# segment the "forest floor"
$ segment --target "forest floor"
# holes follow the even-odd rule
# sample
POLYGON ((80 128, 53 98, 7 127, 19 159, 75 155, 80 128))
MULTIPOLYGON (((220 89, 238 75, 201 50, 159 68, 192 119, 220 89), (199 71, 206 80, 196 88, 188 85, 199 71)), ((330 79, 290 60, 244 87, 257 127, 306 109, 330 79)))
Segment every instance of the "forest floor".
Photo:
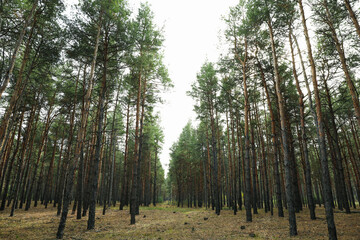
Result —
MULTIPOLYGON (((101 207, 97 208, 95 229, 90 231, 86 230, 87 222, 87 217, 77 220, 74 215, 69 215, 65 231, 64 239, 80 240, 93 239, 209 239, 290 239, 287 216, 283 219, 276 216, 278 210, 274 209, 274 217, 260 209, 258 214, 253 216, 253 222, 249 223, 245 222, 245 210, 239 211, 236 217, 231 210, 224 209, 218 217, 213 211, 202 208, 193 209, 173 207, 165 204, 154 207, 141 207, 139 216, 137 216, 135 225, 130 225, 130 217, 127 209, 123 211, 118 210, 118 207, 111 207, 103 217, 101 207)), ((0 212, 0 239, 55 239, 59 219, 56 215, 56 209, 52 208, 45 209, 42 207, 32 208, 27 212, 18 209, 13 217, 9 217, 9 209, 0 212)), ((316 207, 317 220, 310 220, 307 208, 297 215, 298 236, 291 239, 328 239, 324 208, 316 207)), ((335 220, 337 228, 338 238, 360 240, 360 214, 359 209, 351 214, 346 214, 335 209, 335 220)))

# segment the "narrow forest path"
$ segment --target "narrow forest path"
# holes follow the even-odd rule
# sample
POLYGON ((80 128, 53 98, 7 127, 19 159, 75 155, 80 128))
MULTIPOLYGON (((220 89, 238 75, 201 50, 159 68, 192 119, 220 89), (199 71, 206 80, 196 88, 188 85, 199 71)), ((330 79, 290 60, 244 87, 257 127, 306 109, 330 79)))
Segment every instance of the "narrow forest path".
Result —
MULTIPOLYGON (((280 218, 266 214, 261 208, 258 215, 254 216, 252 223, 245 223, 245 210, 234 216, 231 210, 222 210, 220 216, 215 215, 213 211, 202 208, 200 209, 178 208, 163 204, 158 207, 142 207, 135 225, 129 225, 129 210, 119 211, 117 206, 108 211, 105 218, 101 213, 102 209, 97 207, 95 230, 87 231, 86 226, 87 217, 77 221, 74 215, 70 215, 67 224, 67 230, 64 237, 66 239, 159 239, 247 239, 251 238, 258 239, 290 239, 288 231, 288 217, 280 218), (241 229, 242 225, 246 229, 241 229)), ((55 211, 51 207, 47 209, 41 208, 32 208, 28 212, 18 211, 13 218, 8 217, 8 209, 0 213, 0 239, 54 239, 58 224, 58 218, 55 211)), ((327 231, 324 210, 323 208, 317 208, 318 219, 314 221, 309 220, 309 215, 307 209, 297 215, 299 235, 295 239, 327 239, 327 231)), ((359 239, 360 233, 360 214, 356 213, 349 215, 335 211, 335 217, 339 239, 359 239)))

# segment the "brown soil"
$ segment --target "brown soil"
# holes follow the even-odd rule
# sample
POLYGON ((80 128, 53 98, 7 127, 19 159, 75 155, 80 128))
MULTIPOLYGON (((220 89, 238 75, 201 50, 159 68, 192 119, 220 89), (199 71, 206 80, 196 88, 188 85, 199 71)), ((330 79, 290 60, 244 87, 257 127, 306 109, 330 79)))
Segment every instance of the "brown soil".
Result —
MULTIPOLYGON (((97 210, 95 230, 86 230, 87 217, 77 221, 74 215, 69 215, 64 238, 76 240, 85 239, 201 239, 289 239, 288 218, 279 218, 275 208, 274 217, 260 209, 258 215, 253 215, 253 222, 249 223, 245 222, 245 210, 241 211, 235 216, 231 210, 222 210, 220 216, 215 215, 214 211, 203 209, 176 208, 164 204, 158 207, 142 207, 134 225, 130 225, 130 217, 127 210, 119 211, 117 207, 109 209, 104 217, 100 206, 97 210)), ((56 234, 59 220, 53 207, 46 209, 42 207, 33 208, 26 212, 22 210, 17 210, 14 217, 9 217, 9 209, 0 213, 0 239, 54 239, 56 234)), ((310 220, 307 208, 297 215, 298 236, 290 239, 328 239, 326 221, 323 208, 316 208, 317 220, 310 220)), ((346 214, 335 210, 335 220, 339 239, 360 239, 360 212, 346 214)))

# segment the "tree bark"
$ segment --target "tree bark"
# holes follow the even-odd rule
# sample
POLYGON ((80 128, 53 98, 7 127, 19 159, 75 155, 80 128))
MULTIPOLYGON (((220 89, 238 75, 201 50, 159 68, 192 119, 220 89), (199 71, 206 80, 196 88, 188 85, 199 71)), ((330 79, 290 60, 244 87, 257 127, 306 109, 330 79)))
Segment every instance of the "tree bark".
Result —
POLYGON ((346 189, 344 173, 343 162, 341 154, 341 152, 339 144, 339 138, 337 128, 335 121, 335 115, 333 107, 329 89, 327 82, 327 81, 324 77, 323 79, 326 95, 328 102, 330 117, 330 121, 333 131, 332 130, 333 135, 331 136, 334 143, 333 145, 333 149, 335 153, 335 159, 336 165, 333 166, 338 170, 339 186, 339 193, 340 193, 338 197, 339 198, 341 203, 338 205, 345 208, 347 214, 351 213, 350 212, 350 208, 346 192, 346 189))
POLYGON ((49 166, 48 173, 46 179, 44 193, 44 203, 46 209, 49 200, 51 196, 51 192, 53 179, 53 175, 55 155, 57 147, 58 131, 58 129, 57 129, 54 142, 53 151, 50 164, 49 166))
POLYGON ((344 50, 336 32, 336 30, 333 24, 332 20, 332 16, 330 12, 328 7, 327 0, 322 1, 324 2, 323 6, 324 6, 327 18, 326 22, 331 30, 332 37, 339 55, 343 72, 344 72, 346 81, 350 92, 353 103, 354 108, 356 117, 359 125, 360 127, 360 105, 358 95, 353 81, 348 68, 344 50))
POLYGON ((156 198, 157 190, 156 192, 157 184, 156 185, 157 177, 157 156, 158 152, 157 147, 157 142, 156 140, 155 154, 154 167, 154 171, 153 188, 153 205, 156 206, 156 198))
POLYGON ((316 72, 316 66, 313 58, 310 40, 306 23, 306 20, 302 3, 302 0, 298 0, 302 23, 304 29, 304 33, 306 41, 308 53, 308 56, 311 68, 313 85, 315 97, 318 128, 319 144, 320 158, 322 177, 322 184, 323 182, 325 208, 328 230, 329 235, 329 239, 333 240, 337 239, 336 229, 335 225, 333 212, 332 205, 332 195, 330 181, 330 176, 328 166, 327 154, 326 150, 325 135, 323 127, 323 120, 321 106, 320 96, 317 79, 316 72))
POLYGON ((126 192, 128 188, 127 186, 128 184, 127 169, 128 171, 128 143, 129 137, 130 111, 130 95, 129 93, 129 98, 127 104, 126 130, 125 137, 125 142, 124 159, 122 181, 121 193, 120 204, 120 210, 123 210, 124 205, 125 205, 127 194, 126 192))
POLYGON ((349 13, 349 15, 353 23, 357 33, 360 39, 360 26, 356 16, 352 8, 349 0, 344 0, 344 3, 349 13))
POLYGON ((142 83, 143 87, 143 91, 141 95, 142 100, 141 101, 141 106, 139 135, 139 149, 138 154, 137 173, 138 173, 137 178, 137 185, 138 183, 137 189, 138 193, 137 194, 136 211, 136 215, 139 215, 139 206, 142 202, 141 196, 142 194, 140 186, 139 188, 139 184, 141 181, 140 175, 141 173, 141 162, 143 158, 143 130, 145 111, 146 92, 147 90, 147 80, 145 76, 142 83))
POLYGON ((135 131, 135 135, 134 150, 133 173, 132 175, 133 179, 131 193, 130 209, 131 219, 130 224, 135 224, 135 219, 136 211, 138 196, 137 191, 138 185, 137 178, 137 174, 141 174, 137 172, 137 167, 139 160, 139 142, 140 138, 139 133, 140 111, 141 94, 142 82, 142 74, 141 70, 138 74, 138 80, 137 78, 138 83, 136 106, 136 110, 135 131))
POLYGON ((269 19, 268 22, 269 31, 271 44, 273 61, 275 76, 275 83, 276 92, 278 103, 280 118, 281 129, 282 141, 284 155, 285 177, 286 197, 289 215, 290 236, 294 236, 297 235, 297 231, 295 211, 295 204, 293 196, 293 190, 291 174, 290 151, 288 144, 288 135, 287 131, 284 101, 281 91, 281 81, 279 71, 277 56, 275 46, 275 40, 274 40, 272 24, 271 19, 269 19))
POLYGON ((43 152, 45 145, 46 140, 48 136, 49 131, 51 122, 51 114, 53 110, 53 103, 51 103, 47 114, 46 123, 43 132, 39 148, 38 153, 37 159, 35 164, 33 173, 32 178, 29 184, 29 190, 27 194, 27 200, 25 208, 25 211, 27 211, 30 207, 31 202, 32 198, 34 184, 36 179, 37 171, 40 161, 44 156, 43 157, 43 152))
POLYGON ((280 217, 284 217, 283 207, 282 202, 282 196, 281 183, 279 169, 279 155, 277 145, 278 145, 276 129, 276 122, 275 115, 272 108, 270 96, 267 84, 265 79, 265 75, 262 67, 260 62, 258 60, 258 66, 260 70, 261 77, 266 96, 268 108, 270 114, 271 124, 271 131, 273 147, 274 161, 274 166, 273 166, 275 178, 276 192, 276 196, 278 211, 278 216, 280 217))
POLYGON ((291 51, 292 61, 292 65, 293 73, 298 93, 299 108, 301 125, 301 138, 302 142, 299 143, 302 145, 305 165, 305 172, 304 170, 305 175, 306 191, 308 203, 308 207, 310 211, 310 217, 313 221, 316 219, 314 201, 312 191, 311 172, 311 168, 309 159, 309 155, 307 139, 305 123, 305 113, 304 96, 302 91, 300 85, 296 69, 294 53, 292 42, 292 34, 291 27, 290 25, 289 38, 289 42, 291 51))
MULTIPOLYGON (((95 40, 95 45, 94 50, 89 79, 89 85, 86 93, 84 99, 85 104, 84 105, 84 110, 81 117, 81 124, 78 130, 78 141, 75 153, 74 160, 72 163, 70 163, 69 173, 66 186, 66 191, 64 194, 63 209, 58 229, 56 236, 59 240, 63 238, 69 204, 71 200, 71 192, 73 184, 74 173, 82 146, 84 141, 88 115, 90 106, 90 101, 92 90, 94 76, 96 64, 98 50, 101 30, 103 10, 101 9, 97 26, 97 32, 95 40)), ((75 104, 74 107, 75 110, 75 104)))
MULTIPOLYGON (((13 71, 19 50, 21 46, 26 30, 36 10, 38 2, 38 0, 34 0, 32 7, 29 14, 26 18, 24 24, 24 25, 19 35, 19 37, 15 45, 14 51, 11 58, 10 62, 9 67, 5 75, 5 77, 2 81, 2 85, 0 87, 0 99, 8 84, 12 76, 13 71)), ((30 35, 28 41, 30 41, 31 37, 30 35)), ((24 60, 27 56, 24 55, 24 60)))
POLYGON ((258 136, 260 141, 259 140, 261 147, 261 155, 263 168, 264 188, 264 196, 265 208, 265 212, 269 211, 270 210, 269 195, 269 182, 268 177, 267 160, 265 148, 265 142, 263 137, 264 135, 262 130, 261 129, 261 124, 259 116, 257 104, 255 102, 255 107, 257 127, 258 136))
POLYGON ((104 60, 103 73, 100 93, 99 100, 99 112, 96 141, 95 154, 94 158, 93 167, 91 170, 89 185, 90 187, 89 211, 89 215, 87 225, 87 229, 90 230, 95 228, 95 219, 96 205, 98 185, 99 165, 101 158, 102 147, 104 118, 105 106, 105 101, 107 89, 107 72, 108 50, 108 30, 105 34, 104 45, 104 60))
MULTIPOLYGON (((31 48, 31 45, 32 37, 36 24, 36 19, 34 19, 26 44, 23 57, 19 71, 17 75, 16 83, 14 89, 14 90, 9 101, 9 105, 6 109, 1 122, 0 129, 0 149, 2 150, 4 146, 5 144, 6 146, 6 140, 7 132, 9 127, 9 123, 11 115, 15 112, 16 108, 24 90, 28 77, 24 81, 23 77, 27 61, 28 61, 31 48)), ((1 90, 0 92, 0 99, 1 97, 1 90)))
POLYGON ((117 139, 116 136, 117 130, 115 127, 116 114, 118 109, 118 101, 121 88, 121 83, 120 81, 118 88, 115 103, 113 117, 112 121, 111 140, 110 144, 111 148, 110 153, 112 153, 111 160, 110 173, 110 177, 108 201, 109 207, 110 207, 113 196, 114 175, 115 169, 116 146, 117 139))
MULTIPOLYGON (((251 162, 252 168, 252 187, 253 185, 252 192, 253 192, 252 196, 253 212, 254 214, 258 214, 257 208, 258 200, 258 196, 257 189, 258 191, 257 184, 257 163, 256 165, 257 160, 257 156, 255 148, 255 140, 254 123, 251 123, 251 141, 252 159, 252 164, 251 162)), ((250 116, 249 117, 251 121, 253 120, 250 112, 250 116)))
MULTIPOLYGON (((245 185, 245 195, 244 197, 246 213, 246 222, 252 222, 251 205, 251 185, 250 162, 250 150, 249 127, 249 103, 247 87, 247 77, 246 72, 247 68, 246 67, 248 54, 247 47, 247 41, 245 38, 244 47, 244 59, 241 59, 239 55, 236 52, 236 56, 242 66, 242 70, 243 86, 245 102, 244 105, 245 131, 244 129, 245 141, 245 155, 244 159, 245 185)), ((237 42, 235 38, 235 49, 237 49, 237 42)))
POLYGON ((10 162, 9 168, 8 168, 6 176, 5 184, 3 192, 1 205, 0 207, 0 211, 4 210, 5 208, 6 200, 8 196, 9 186, 11 178, 11 174, 15 159, 17 155, 19 149, 21 136, 22 122, 23 122, 24 112, 23 112, 20 119, 19 124, 18 131, 18 135, 16 145, 11 157, 10 162))
POLYGON ((220 205, 221 205, 220 201, 219 182, 219 165, 217 149, 216 135, 214 113, 213 99, 210 98, 210 95, 208 95, 209 113, 210 119, 211 135, 212 155, 212 162, 213 176, 212 174, 213 180, 213 185, 212 183, 214 193, 214 197, 215 211, 217 215, 220 215, 220 209, 221 209, 220 205))

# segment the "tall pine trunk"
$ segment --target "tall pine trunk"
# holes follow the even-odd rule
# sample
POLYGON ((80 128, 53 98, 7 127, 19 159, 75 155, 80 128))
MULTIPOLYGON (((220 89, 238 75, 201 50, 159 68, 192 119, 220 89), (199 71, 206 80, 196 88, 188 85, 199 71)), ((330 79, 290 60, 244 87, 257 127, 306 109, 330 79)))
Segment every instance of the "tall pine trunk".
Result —
POLYGON ((292 43, 292 34, 291 27, 290 25, 289 38, 289 42, 291 51, 293 72, 294 77, 298 94, 299 107, 301 126, 301 138, 302 142, 299 143, 302 145, 305 165, 305 180, 307 199, 308 203, 308 207, 310 211, 310 218, 314 220, 316 219, 314 201, 312 192, 311 171, 310 163, 309 158, 309 153, 307 139, 305 123, 305 113, 304 96, 299 83, 295 62, 294 51, 292 43))
POLYGON ((6 177, 2 198, 0 209, 0 211, 5 210, 6 200, 8 196, 8 193, 10 186, 11 175, 15 160, 19 149, 21 136, 22 123, 23 121, 24 113, 22 113, 20 119, 19 118, 19 123, 17 139, 14 151, 13 152, 9 164, 10 162, 9 168, 8 166, 6 177))
POLYGON ((157 158, 158 151, 157 146, 157 140, 156 143, 155 152, 154 167, 154 171, 153 188, 153 205, 156 206, 156 200, 157 190, 156 192, 157 186, 157 158))
POLYGON ((286 124, 286 118, 285 114, 286 114, 285 108, 284 101, 281 91, 281 82, 278 64, 277 55, 275 47, 275 42, 273 34, 273 29, 272 24, 269 18, 268 23, 270 37, 272 52, 273 62, 275 74, 275 83, 276 92, 278 103, 280 118, 281 130, 283 150, 284 155, 285 177, 286 197, 289 215, 290 236, 294 236, 297 235, 297 231, 295 211, 295 203, 293 193, 293 188, 291 175, 291 162, 290 149, 288 145, 288 132, 286 124))
POLYGON ((254 214, 258 214, 257 208, 258 202, 258 198, 259 198, 258 194, 257 179, 257 154, 255 148, 255 138, 254 123, 250 112, 249 116, 250 115, 249 117, 252 122, 250 125, 251 137, 251 144, 252 160, 251 164, 252 166, 251 171, 252 169, 252 196, 253 212, 254 214))
POLYGON ((332 204, 332 196, 330 180, 330 175, 328 167, 328 162, 326 149, 325 134, 323 127, 323 120, 321 107, 320 94, 318 87, 316 72, 316 66, 313 58, 310 40, 306 23, 306 20, 302 3, 302 0, 298 0, 299 6, 303 27, 305 37, 307 46, 309 62, 311 67, 312 79, 315 97, 316 108, 318 128, 319 146, 320 158, 322 177, 322 182, 325 207, 326 216, 329 236, 329 239, 333 240, 337 239, 336 229, 334 219, 332 204))
POLYGON ((121 188, 120 205, 119 209, 122 210, 125 204, 127 196, 128 182, 127 172, 128 168, 128 142, 129 138, 130 110, 130 93, 128 97, 129 98, 127 104, 126 126, 125 139, 124 161, 123 165, 122 184, 121 188))
POLYGON ((142 72, 140 71, 137 78, 138 84, 137 94, 136 105, 136 113, 135 128, 135 132, 134 153, 133 168, 132 179, 133 177, 131 193, 130 210, 131 217, 130 224, 135 224, 135 218, 137 205, 138 197, 137 191, 138 185, 137 176, 138 172, 139 156, 139 142, 140 138, 139 133, 140 111, 141 94, 142 82, 142 72))
POLYGON ((331 34, 337 50, 340 60, 343 72, 344 72, 346 81, 349 89, 353 104, 355 112, 356 117, 359 125, 360 127, 360 108, 359 97, 355 87, 354 82, 351 76, 348 65, 347 66, 347 61, 343 47, 343 43, 340 42, 340 41, 332 20, 333 15, 330 12, 328 5, 327 0, 323 0, 323 4, 326 13, 327 19, 326 23, 327 23, 331 31, 331 34))
POLYGON ((100 93, 99 100, 99 112, 96 141, 94 161, 93 162, 93 167, 90 171, 90 178, 89 185, 90 189, 89 210, 89 215, 87 225, 87 229, 90 230, 95 228, 95 216, 97 195, 99 170, 99 165, 101 158, 102 147, 104 118, 105 106, 105 102, 107 87, 107 65, 108 57, 107 53, 108 49, 108 32, 106 32, 104 42, 104 60, 103 73, 100 93))
POLYGON ((330 117, 330 121, 332 129, 332 139, 334 143, 333 145, 333 149, 335 153, 335 163, 334 167, 338 171, 339 185, 339 193, 338 199, 340 199, 340 201, 339 206, 344 207, 346 211, 346 213, 350 213, 350 208, 347 196, 346 189, 344 173, 343 162, 340 148, 339 143, 339 138, 337 128, 335 121, 335 115, 334 111, 330 94, 330 91, 328 86, 327 81, 324 77, 323 79, 326 95, 328 102, 330 117))
POLYGON ((33 174, 29 184, 29 190, 27 194, 26 204, 25 209, 26 212, 30 207, 31 202, 33 193, 33 188, 35 183, 38 167, 41 159, 44 158, 43 153, 43 151, 45 147, 46 140, 48 137, 51 121, 51 114, 53 109, 51 104, 48 111, 46 121, 45 128, 44 128, 40 144, 39 148, 38 153, 37 159, 35 164, 33 174))
MULTIPOLYGON (((247 68, 246 67, 248 54, 247 49, 247 41, 245 38, 244 47, 244 59, 241 59, 239 55, 236 52, 236 56, 242 66, 242 70, 243 86, 244 96, 245 100, 244 105, 245 131, 244 129, 245 141, 245 149, 244 164, 245 182, 244 180, 245 186, 245 192, 244 197, 246 213, 246 222, 252 222, 251 205, 251 184, 250 161, 250 150, 249 127, 249 101, 247 87, 247 77, 246 72, 247 68)), ((235 39, 235 49, 237 49, 237 42, 235 39)))
POLYGON ((95 45, 94 50, 89 79, 89 85, 86 93, 84 99, 85 104, 84 105, 84 110, 81 116, 81 124, 78 130, 78 141, 75 153, 74 160, 72 163, 70 163, 68 178, 66 182, 65 193, 64 191, 63 209, 58 229, 56 236, 59 240, 63 238, 66 221, 68 213, 68 210, 71 199, 71 194, 73 183, 74 173, 83 143, 85 136, 88 114, 89 112, 92 89, 95 70, 100 37, 102 21, 103 10, 101 10, 99 18, 97 25, 97 32, 95 40, 95 45))
MULTIPOLYGON (((33 17, 34 18, 36 18, 32 16, 36 14, 35 12, 37 7, 38 1, 39 0, 35 0, 29 13, 25 20, 24 25, 20 32, 19 36, 16 42, 10 61, 9 66, 4 79, 1 80, 2 84, 0 87, 0 98, 5 90, 12 76, 16 61, 19 50, 23 41, 24 36, 29 25, 33 17)), ((24 54, 23 60, 28 57, 24 54)), ((31 38, 31 34, 30 33, 29 39, 28 42, 31 38)), ((33 20, 35 23, 35 19, 33 20)), ((15 83, 18 84, 18 83, 19 82, 15 83)))
POLYGON ((360 26, 355 13, 353 10, 349 0, 344 0, 344 3, 349 13, 349 15, 353 23, 357 33, 360 39, 360 26))
POLYGON ((276 130, 276 122, 275 115, 272 108, 270 96, 268 86, 266 82, 264 71, 262 67, 260 62, 258 60, 258 67, 260 71, 262 82, 264 88, 267 101, 268 109, 270 114, 271 124, 271 132, 272 138, 273 152, 274 158, 273 156, 274 164, 273 168, 274 170, 274 175, 276 188, 275 193, 276 191, 276 199, 278 210, 278 216, 280 217, 284 217, 283 207, 282 202, 282 195, 281 184, 279 168, 279 156, 278 149, 277 145, 278 145, 276 130))

